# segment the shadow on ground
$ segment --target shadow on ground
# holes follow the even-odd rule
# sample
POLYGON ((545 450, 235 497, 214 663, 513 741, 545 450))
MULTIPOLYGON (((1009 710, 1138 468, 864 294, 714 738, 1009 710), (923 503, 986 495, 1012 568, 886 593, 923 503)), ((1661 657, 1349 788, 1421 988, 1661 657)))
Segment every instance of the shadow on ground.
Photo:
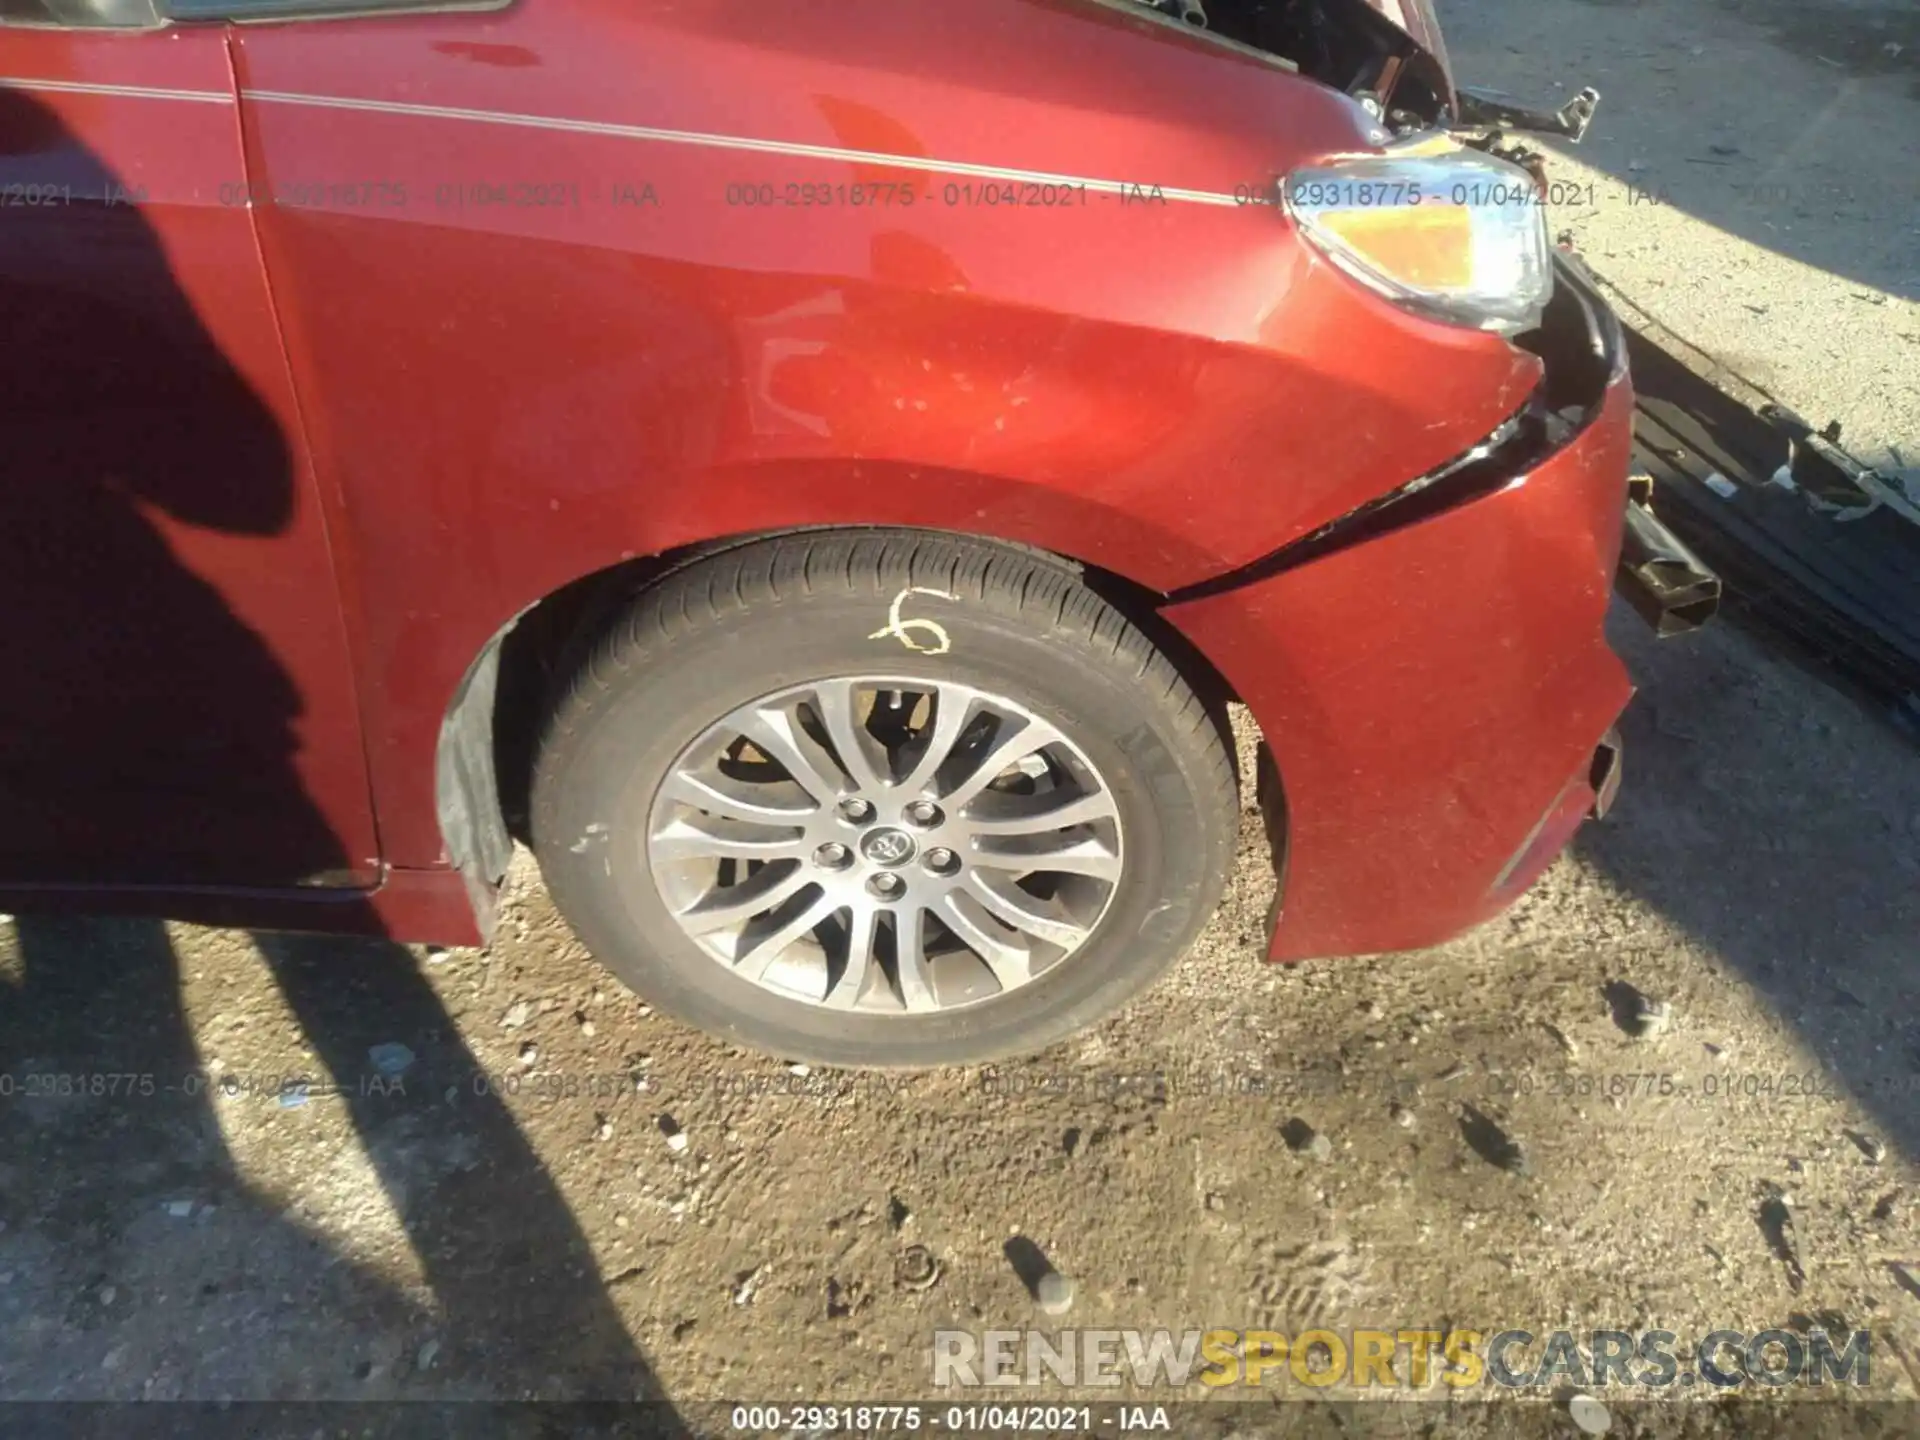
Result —
POLYGON ((472 1080, 479 1068, 407 950, 391 944, 274 936, 257 942, 315 1060, 310 1091, 282 1101, 274 1078, 204 1068, 181 1002, 181 977, 164 929, 155 923, 18 918, 18 978, 0 1012, 0 1068, 14 1092, 0 1108, 0 1255, 5 1398, 597 1400, 655 1398, 649 1370, 607 1295, 571 1209, 503 1105, 472 1080), (241 1107, 314 1108, 338 1104, 412 1252, 405 1279, 348 1260, 239 1174, 222 1133, 241 1107), (77 1291, 55 1289, 71 1272, 60 1255, 94 1256, 100 1271, 77 1291), (398 1043, 412 1053, 402 1071, 390 1047, 398 1043))
MULTIPOLYGON (((1860 1097, 1886 1135, 1909 1155, 1920 1155, 1920 770, 1909 739, 1839 690, 1820 690, 1790 704, 1786 687, 1808 688, 1790 665, 1772 664, 1756 639, 1725 622, 1694 637, 1657 644, 1628 616, 1614 615, 1614 638, 1642 689, 1623 722, 1629 778, 1613 816, 1583 830, 1575 848, 1582 859, 1696 937, 1791 1026, 1836 1082, 1860 1097)), ((1753 1068, 1732 1054, 1719 1063, 1730 1073, 1753 1068)))

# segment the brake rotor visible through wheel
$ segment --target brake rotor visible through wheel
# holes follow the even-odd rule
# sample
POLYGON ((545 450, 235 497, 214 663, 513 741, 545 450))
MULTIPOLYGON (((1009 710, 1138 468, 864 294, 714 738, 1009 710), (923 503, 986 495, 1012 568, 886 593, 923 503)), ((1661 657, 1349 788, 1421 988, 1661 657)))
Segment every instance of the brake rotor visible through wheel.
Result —
POLYGON ((1106 783, 1085 753, 1018 702, 964 684, 884 676, 839 677, 784 689, 739 707, 699 736, 674 760, 652 808, 646 844, 649 872, 680 927, 718 962, 759 986, 829 1008, 900 1014, 970 1005, 1013 991, 1069 960, 1097 926, 1125 872, 1120 817, 1106 783))

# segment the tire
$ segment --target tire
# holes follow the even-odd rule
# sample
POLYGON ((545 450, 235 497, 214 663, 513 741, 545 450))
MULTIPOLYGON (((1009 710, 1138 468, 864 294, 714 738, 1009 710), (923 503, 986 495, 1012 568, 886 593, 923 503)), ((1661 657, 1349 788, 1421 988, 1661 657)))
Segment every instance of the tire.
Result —
POLYGON ((850 1067, 920 1067, 976 1063, 1039 1049, 1106 1017, 1148 986, 1184 952, 1219 901, 1233 852, 1237 798, 1231 758, 1204 704, 1144 634, 1053 558, 984 542, 909 531, 798 535, 734 547, 663 577, 582 652, 549 718, 534 761, 533 844, 555 904, 595 956, 635 993, 697 1028, 779 1057, 850 1067), (733 818, 735 800, 707 808, 681 800, 716 788, 793 800, 801 829, 733 818), (804 860, 681 859, 686 850, 729 843, 807 847, 804 860), (867 752, 875 815, 863 830, 847 819, 867 802, 826 794, 858 770, 841 753, 867 752), (712 935, 688 930, 740 912, 775 885, 801 887, 775 911, 712 935), (789 941, 772 941, 843 894, 847 905, 789 941), (942 768, 921 788, 889 786, 915 763, 942 768), (982 781, 979 775, 1029 742, 1046 746, 982 781), (1085 824, 1034 832, 1072 805, 1085 824), (943 752, 936 719, 949 714, 961 737, 943 752), (828 713, 854 716, 860 733, 827 730, 828 713), (915 832, 908 819, 932 814, 945 828, 915 832), (916 897, 881 905, 887 886, 916 897))

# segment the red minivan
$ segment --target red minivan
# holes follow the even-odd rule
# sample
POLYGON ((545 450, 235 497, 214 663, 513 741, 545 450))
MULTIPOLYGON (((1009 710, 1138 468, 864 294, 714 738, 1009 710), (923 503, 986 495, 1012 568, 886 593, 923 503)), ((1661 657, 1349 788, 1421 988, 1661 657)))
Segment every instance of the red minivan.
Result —
POLYGON ((0 0, 0 908, 70 908, 468 944, 484 937, 515 836, 529 840, 560 909, 604 965, 672 1015, 782 1056, 873 1066, 968 1062, 1039 1047, 1113 1010, 1177 959, 1219 900, 1236 840, 1236 776, 1224 705, 1243 700, 1264 736, 1261 789, 1283 874, 1273 958, 1422 948, 1492 915, 1529 885, 1613 782, 1611 730, 1631 690, 1601 631, 1621 542, 1631 398, 1616 321, 1549 243, 1533 177, 1471 141, 1426 0, 510 0, 0 0))

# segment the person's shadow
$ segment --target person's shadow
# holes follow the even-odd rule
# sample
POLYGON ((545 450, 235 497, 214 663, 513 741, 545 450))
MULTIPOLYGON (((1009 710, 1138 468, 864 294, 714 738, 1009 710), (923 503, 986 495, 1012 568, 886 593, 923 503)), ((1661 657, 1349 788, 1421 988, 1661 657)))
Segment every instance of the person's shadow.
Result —
MULTIPOLYGON (((0 1399, 659 1399, 648 1367, 605 1288, 566 1199, 500 1101, 410 952, 397 944, 259 935, 255 942, 315 1061, 313 1094, 253 1094, 262 1077, 215 1073, 188 1019, 180 961, 160 923, 21 916, 0 952, 0 1399), (362 1155, 311 1156, 318 1172, 267 1192, 241 1172, 224 1128, 284 1111, 271 1133, 299 1145, 299 1126, 337 1104, 362 1155), (382 1207, 397 1217, 411 1255, 350 1259, 307 1221, 304 1192, 349 1174, 377 1183, 365 1230, 378 1230, 382 1207)), ((139 206, 105 199, 134 193, 48 109, 16 90, 0 89, 0 181, 51 185, 59 203, 8 209, 0 223, 0 853, 0 882, 291 878, 345 863, 347 849, 305 790, 297 766, 302 695, 274 653, 172 549, 149 515, 264 542, 285 529, 296 503, 288 440, 196 316, 139 206), (234 834, 270 837, 234 856, 234 834)), ((242 977, 205 976, 226 1024, 264 1023, 242 977)), ((196 969, 252 965, 220 936, 195 948, 196 969)))

